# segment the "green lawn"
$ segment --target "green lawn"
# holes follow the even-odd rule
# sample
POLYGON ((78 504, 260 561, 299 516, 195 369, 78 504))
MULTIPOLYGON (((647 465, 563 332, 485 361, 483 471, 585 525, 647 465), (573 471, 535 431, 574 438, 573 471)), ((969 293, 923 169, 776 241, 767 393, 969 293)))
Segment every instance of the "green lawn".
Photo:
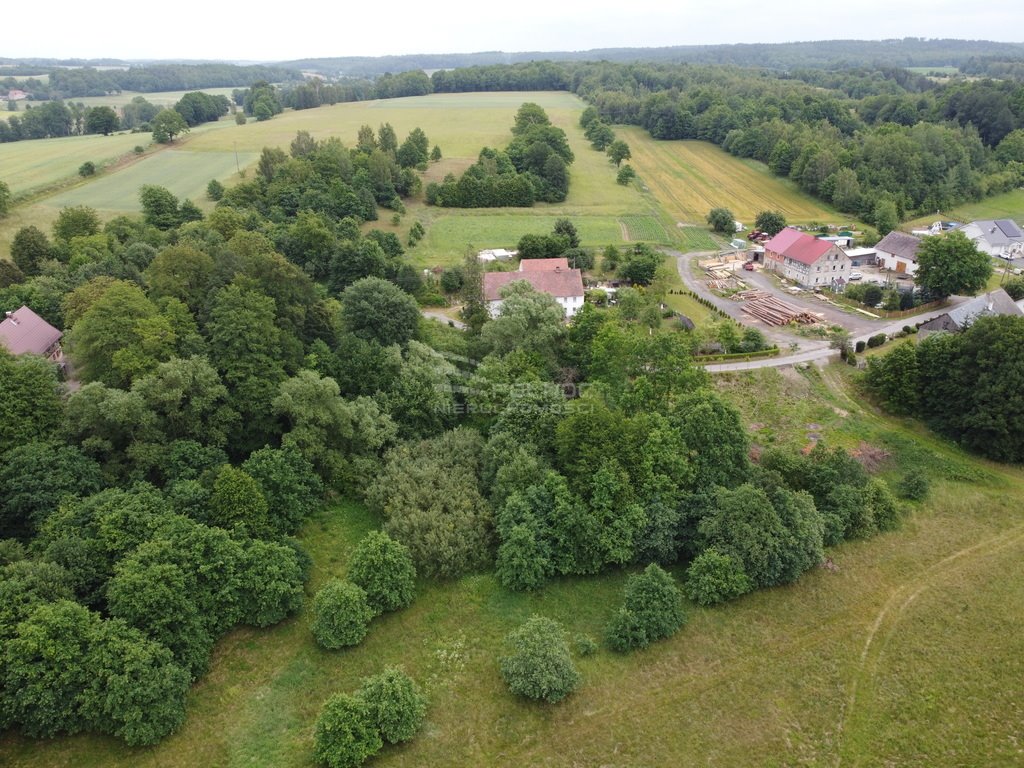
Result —
POLYGON ((0 144, 0 178, 6 182, 15 196, 22 196, 48 187, 71 178, 77 178, 78 167, 87 160, 99 166, 130 154, 136 145, 149 146, 151 137, 147 134, 132 134, 124 133, 107 136, 82 136, 14 142, 0 144))
MULTIPOLYGON (((139 190, 144 184, 158 184, 167 188, 177 196, 199 202, 204 200, 207 183, 214 178, 225 180, 236 175, 236 155, 232 152, 196 152, 183 149, 168 149, 141 160, 115 173, 103 175, 91 182, 60 193, 45 200, 46 205, 56 209, 78 205, 89 205, 104 214, 130 213, 140 211, 139 190)), ((259 156, 250 152, 240 152, 237 159, 242 167, 257 160, 259 156)))
MULTIPOLYGON (((313 644, 304 614, 267 631, 237 630, 218 644, 209 674, 194 688, 184 729, 153 749, 130 750, 109 739, 81 736, 39 742, 7 734, 0 741, 0 762, 11 768, 253 766, 280 768, 311 766, 312 727, 319 707, 330 694, 354 689, 361 677, 399 663, 429 692, 431 702, 424 731, 408 745, 383 751, 374 766, 552 766, 1019 765, 1019 680, 1024 668, 1024 581, 1013 577, 1024 551, 1022 472, 971 458, 911 422, 880 417, 850 385, 851 370, 834 365, 823 372, 764 371, 715 378, 720 391, 738 406, 757 443, 802 447, 815 437, 880 457, 879 472, 891 482, 912 466, 923 469, 933 480, 930 501, 911 510, 900 531, 831 549, 835 570, 815 569, 791 587, 764 590, 717 609, 688 608, 690 622, 678 635, 643 652, 622 656, 604 650, 578 661, 584 680, 579 691, 555 707, 517 701, 504 689, 496 668, 504 635, 535 611, 562 621, 570 632, 598 637, 618 600, 624 573, 557 581, 535 595, 509 594, 488 574, 426 584, 410 609, 375 620, 366 641, 349 651, 323 652, 313 644)), ((329 576, 344 575, 351 547, 378 522, 357 505, 341 504, 305 526, 301 538, 315 560, 309 594, 329 576)))
POLYGON ((976 220, 1009 218, 1014 220, 1020 224, 1024 224, 1024 189, 1019 189, 990 197, 977 202, 967 203, 940 214, 929 214, 904 223, 901 228, 908 230, 916 227, 927 226, 940 218, 945 221, 950 220, 966 223, 976 220))

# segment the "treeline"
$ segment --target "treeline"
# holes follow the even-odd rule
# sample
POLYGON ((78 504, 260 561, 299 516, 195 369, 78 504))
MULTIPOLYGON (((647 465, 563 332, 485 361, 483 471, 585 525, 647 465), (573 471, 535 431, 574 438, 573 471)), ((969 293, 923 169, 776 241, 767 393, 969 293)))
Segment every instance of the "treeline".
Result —
POLYGON ((903 67, 958 65, 980 55, 998 57, 1008 60, 1019 59, 1024 50, 1020 43, 942 39, 905 38, 885 40, 831 40, 785 43, 755 43, 678 46, 650 48, 609 48, 578 51, 528 52, 508 52, 498 51, 463 54, 427 54, 400 56, 316 58, 282 62, 281 66, 333 75, 367 77, 404 70, 437 70, 550 61, 605 61, 621 63, 647 62, 709 64, 764 68, 786 71, 801 68, 836 68, 886 66, 903 67))
POLYGON ((918 343, 903 343, 884 356, 869 358, 865 381, 869 389, 894 413, 912 415, 922 419, 933 429, 960 443, 969 450, 998 461, 1017 463, 1024 461, 1024 397, 1017 383, 1024 370, 1024 318, 1007 316, 979 318, 962 333, 936 333, 918 343))
POLYGON ((966 75, 1005 79, 1024 80, 1024 60, 1019 56, 1015 57, 993 56, 976 56, 970 58, 959 67, 960 71, 966 75))
POLYGON ((434 73, 435 91, 569 88, 595 106, 604 122, 641 125, 658 139, 698 139, 713 142, 735 155, 764 161, 776 174, 793 179, 803 190, 888 231, 898 220, 918 212, 947 209, 957 204, 1012 189, 1024 182, 1024 158, 1008 163, 997 156, 999 145, 1013 131, 1024 126, 1024 86, 1010 82, 981 81, 929 88, 917 77, 899 74, 890 67, 873 74, 859 71, 802 76, 811 82, 756 70, 699 66, 548 63, 543 67, 528 65, 497 66, 434 73))
POLYGON ((49 82, 33 85, 32 98, 39 100, 88 96, 102 96, 123 91, 156 92, 181 90, 188 91, 216 87, 248 86, 255 81, 281 82, 301 80, 303 75, 296 70, 283 67, 257 65, 210 64, 158 64, 120 69, 102 70, 86 67, 74 69, 57 68, 49 71, 49 82))
POLYGON ((512 131, 513 139, 504 151, 487 148, 482 150, 476 162, 457 179, 449 173, 442 183, 429 183, 425 195, 427 204, 445 207, 479 208, 494 207, 530 207, 535 201, 560 202, 565 200, 569 186, 569 166, 574 160, 565 132, 552 124, 545 111, 538 104, 526 103, 518 109, 512 131))

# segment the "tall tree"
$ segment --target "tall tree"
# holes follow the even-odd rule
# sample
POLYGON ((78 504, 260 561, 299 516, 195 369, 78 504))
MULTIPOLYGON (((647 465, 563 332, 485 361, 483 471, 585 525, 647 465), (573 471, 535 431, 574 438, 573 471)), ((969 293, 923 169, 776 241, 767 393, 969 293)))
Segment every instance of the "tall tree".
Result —
POLYGON ((992 272, 991 258, 977 249, 961 230, 944 235, 925 238, 918 251, 918 269, 915 280, 934 297, 941 298, 956 294, 972 295, 984 288, 992 272))

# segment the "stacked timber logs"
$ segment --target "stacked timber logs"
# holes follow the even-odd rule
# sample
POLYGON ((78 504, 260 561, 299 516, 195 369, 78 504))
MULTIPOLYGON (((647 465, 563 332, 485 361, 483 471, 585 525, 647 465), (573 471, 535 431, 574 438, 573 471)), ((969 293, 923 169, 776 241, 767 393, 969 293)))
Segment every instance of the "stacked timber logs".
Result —
MULTIPOLYGON (((824 319, 824 315, 820 313, 815 313, 782 301, 770 295, 764 295, 750 298, 742 308, 743 312, 770 325, 777 326, 785 325, 795 321, 802 324, 811 324, 820 322, 824 319)), ((756 291, 749 291, 748 293, 764 293, 756 291)))

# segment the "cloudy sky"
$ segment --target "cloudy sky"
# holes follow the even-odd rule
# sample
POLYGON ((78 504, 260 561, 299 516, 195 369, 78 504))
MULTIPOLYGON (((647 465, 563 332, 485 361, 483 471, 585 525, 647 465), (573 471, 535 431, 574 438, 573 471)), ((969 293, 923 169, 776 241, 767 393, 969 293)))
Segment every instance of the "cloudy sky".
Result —
POLYGON ((787 0, 782 4, 750 0, 601 0, 433 1, 354 2, 314 0, 286 4, 266 2, 228 3, 221 0, 183 0, 155 5, 119 0, 51 0, 45 7, 46 28, 27 23, 40 34, 6 32, 0 57, 33 57, 195 58, 269 61, 311 57, 490 51, 530 51, 833 39, 878 39, 908 37, 976 39, 1003 41, 1024 41, 1024 9, 1019 0, 990 0, 972 7, 959 0, 857 0, 850 2, 787 0))

